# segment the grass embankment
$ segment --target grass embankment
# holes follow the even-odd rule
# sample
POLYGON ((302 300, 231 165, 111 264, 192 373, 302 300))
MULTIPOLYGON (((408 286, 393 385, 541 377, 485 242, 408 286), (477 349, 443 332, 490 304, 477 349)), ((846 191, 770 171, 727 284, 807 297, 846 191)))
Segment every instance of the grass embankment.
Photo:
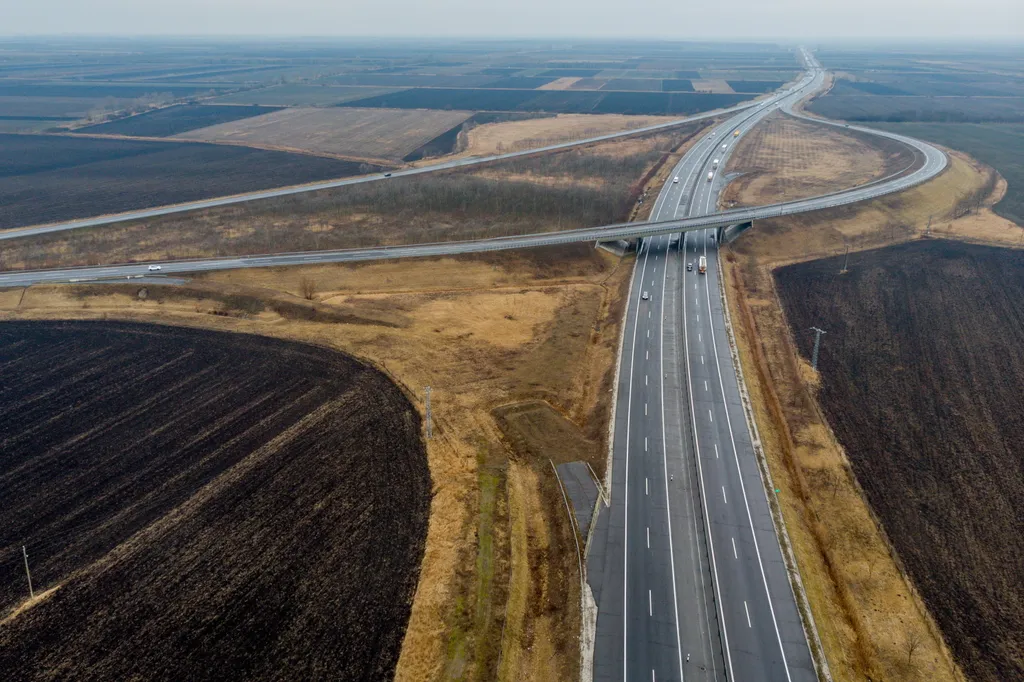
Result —
POLYGON ((740 177, 729 184, 722 198, 722 206, 761 205, 805 198, 870 182, 905 168, 913 162, 913 155, 905 147, 861 135, 775 113, 740 139, 726 166, 726 173, 740 173, 740 177))
POLYGON ((549 460, 581 456, 602 473, 613 369, 631 264, 584 244, 560 248, 449 259, 226 272, 208 275, 188 287, 129 286, 47 287, 0 291, 0 319, 104 318, 140 320, 250 332, 310 342, 347 351, 382 368, 412 396, 422 413, 423 386, 431 385, 435 436, 426 444, 433 485, 426 553, 397 672, 398 680, 447 679, 468 680, 575 679, 579 668, 579 580, 575 543, 549 460))
MULTIPOLYGON (((949 170, 924 185, 900 194, 849 207, 758 223, 734 244, 723 249, 726 287, 740 353, 765 452, 779 495, 779 500, 830 668, 836 679, 963 680, 929 613, 901 569, 836 440, 814 397, 818 377, 798 356, 777 297, 772 272, 779 265, 841 254, 848 246, 854 251, 920 238, 929 228, 932 234, 983 234, 976 224, 992 222, 993 214, 978 204, 1000 195, 1001 185, 993 173, 962 155, 954 155, 949 170)), ((850 167, 854 160, 829 160, 813 164, 821 169, 850 167)), ((830 148, 829 154, 856 154, 855 144, 830 148)), ((737 201, 757 201, 756 187, 749 196, 739 192, 737 201)), ((836 182, 823 170, 822 183, 836 182)))
POLYGON ((1024 224, 1024 124, 994 123, 871 123, 875 127, 931 141, 969 154, 996 169, 1009 184, 1005 195, 993 208, 996 214, 1018 224, 1024 224))
POLYGON ((420 243, 555 231, 601 225, 625 220, 636 205, 648 176, 707 124, 702 122, 667 131, 531 157, 499 162, 478 169, 393 179, 89 229, 5 241, 0 269, 53 267, 148 260, 163 260, 420 243))

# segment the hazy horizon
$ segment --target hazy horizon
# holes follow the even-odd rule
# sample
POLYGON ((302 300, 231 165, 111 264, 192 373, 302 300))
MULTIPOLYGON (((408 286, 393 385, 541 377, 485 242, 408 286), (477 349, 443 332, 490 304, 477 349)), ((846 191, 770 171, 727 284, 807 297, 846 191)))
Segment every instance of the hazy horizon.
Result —
POLYGON ((621 39, 770 41, 789 40, 1021 40, 1024 36, 1024 11, 1019 0, 976 0, 970 4, 954 0, 866 0, 855 3, 785 0, 769 3, 758 0, 739 0, 726 6, 709 3, 682 4, 660 0, 643 0, 628 6, 607 0, 522 0, 514 5, 486 6, 475 0, 409 0, 341 5, 325 0, 186 0, 173 3, 150 4, 131 0, 96 0, 87 4, 72 0, 47 0, 18 4, 5 0, 5 20, 0 32, 4 37, 150 37, 357 38, 556 39, 560 40, 621 39))

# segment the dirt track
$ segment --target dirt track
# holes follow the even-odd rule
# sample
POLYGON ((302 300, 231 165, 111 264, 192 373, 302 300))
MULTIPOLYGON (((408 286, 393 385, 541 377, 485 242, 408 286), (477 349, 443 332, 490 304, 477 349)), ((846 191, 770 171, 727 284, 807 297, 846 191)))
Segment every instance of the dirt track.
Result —
MULTIPOLYGON (((815 324, 827 330, 820 359, 822 386, 818 397, 834 431, 845 448, 859 482, 965 673, 973 680, 1024 679, 1024 523, 1020 503, 1024 490, 1024 419, 1019 402, 1024 375, 1024 253, 937 240, 913 243, 851 255, 850 274, 840 275, 841 257, 786 267, 777 271, 778 288, 800 350, 808 358, 813 337, 804 330, 815 324)), ((908 665, 922 664, 907 650, 908 665)))
POLYGON ((5 612, 27 596, 19 548, 27 543, 37 591, 59 587, 48 599, 10 619, 0 629, 0 665, 6 680, 87 679, 380 679, 392 677, 406 628, 426 536, 430 483, 418 417, 401 391, 378 372, 338 352, 251 336, 122 323, 19 323, 0 324, 0 367, 16 381, 0 383, 0 499, 0 604, 5 612))

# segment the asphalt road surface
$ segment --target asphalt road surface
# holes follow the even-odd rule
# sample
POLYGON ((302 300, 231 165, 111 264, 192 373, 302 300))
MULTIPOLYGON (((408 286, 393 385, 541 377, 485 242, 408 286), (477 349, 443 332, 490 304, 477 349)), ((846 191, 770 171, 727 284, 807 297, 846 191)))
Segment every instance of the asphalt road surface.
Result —
MULTIPOLYGON (((595 680, 815 680, 816 675, 769 510, 741 403, 719 295, 716 230, 651 237, 643 242, 635 270, 621 352, 614 420, 611 508, 601 513, 588 560, 588 572, 599 610, 594 664, 595 680), (699 273, 699 256, 707 258, 707 274, 699 273)), ((713 130, 685 155, 660 193, 651 217, 653 223, 715 213, 719 190, 726 185, 717 177, 734 142, 774 108, 775 103, 736 115, 713 130)), ((821 85, 822 73, 813 68, 806 78, 776 101, 785 106, 821 85)))

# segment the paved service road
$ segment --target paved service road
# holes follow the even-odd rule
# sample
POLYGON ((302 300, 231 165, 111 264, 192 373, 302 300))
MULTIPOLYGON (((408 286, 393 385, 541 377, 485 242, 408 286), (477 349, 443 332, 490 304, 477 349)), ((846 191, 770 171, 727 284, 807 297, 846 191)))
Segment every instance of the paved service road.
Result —
MULTIPOLYGON (((929 144, 907 137, 851 125, 853 129, 898 140, 916 150, 920 161, 918 166, 894 177, 824 196, 760 207, 717 212, 686 211, 674 212, 657 211, 652 222, 628 223, 552 233, 417 245, 220 258, 160 263, 163 274, 181 274, 205 271, 244 268, 450 255, 507 249, 546 246, 573 242, 621 239, 715 228, 853 203, 904 190, 932 178, 945 168, 948 160, 942 152, 929 144)), ((47 282, 62 282, 138 276, 147 272, 148 263, 126 264, 39 271, 27 271, 0 273, 0 286, 19 286, 47 282)), ((717 128, 729 131, 738 124, 742 134, 776 106, 788 109, 809 89, 819 87, 824 73, 815 68, 798 85, 801 89, 799 94, 783 93, 752 107, 748 107, 717 128)), ((692 159, 697 151, 708 153, 711 139, 730 144, 720 132, 714 138, 708 133, 685 158, 692 159)), ((24 237, 25 231, 0 231, 0 240, 24 237)), ((794 114, 823 124, 838 125, 830 122, 794 114)), ((678 185, 670 184, 665 192, 680 191, 678 185)), ((49 226, 35 230, 52 231, 62 226, 49 226)), ((719 187, 717 174, 713 186, 719 187)), ((408 172, 424 172, 424 168, 408 172)), ((366 181, 353 179, 345 182, 366 181)))
POLYGON ((371 182, 386 181, 408 176, 418 175, 488 163, 568 148, 675 127, 687 123, 715 117, 756 106, 756 102, 745 102, 732 107, 707 112, 669 122, 526 150, 483 157, 470 157, 384 173, 292 186, 173 205, 51 224, 18 228, 0 232, 0 239, 16 238, 100 226, 264 199, 298 194, 371 182))

